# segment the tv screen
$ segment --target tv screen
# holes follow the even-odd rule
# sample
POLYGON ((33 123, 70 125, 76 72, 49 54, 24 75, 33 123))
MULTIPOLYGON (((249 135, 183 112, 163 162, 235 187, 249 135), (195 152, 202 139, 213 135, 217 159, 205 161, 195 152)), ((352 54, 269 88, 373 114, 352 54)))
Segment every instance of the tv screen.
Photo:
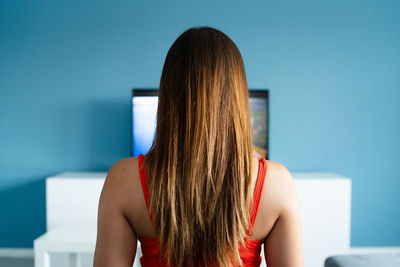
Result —
MULTIPOLYGON (((158 89, 132 89, 132 156, 136 157, 140 154, 146 154, 149 150, 152 144, 156 126, 156 119, 158 103, 158 89)), ((268 147, 269 133, 268 135, 269 125, 268 90, 264 89, 263 90, 249 89, 249 101, 252 129, 253 143, 256 152, 261 156, 267 159, 269 158, 268 147)))

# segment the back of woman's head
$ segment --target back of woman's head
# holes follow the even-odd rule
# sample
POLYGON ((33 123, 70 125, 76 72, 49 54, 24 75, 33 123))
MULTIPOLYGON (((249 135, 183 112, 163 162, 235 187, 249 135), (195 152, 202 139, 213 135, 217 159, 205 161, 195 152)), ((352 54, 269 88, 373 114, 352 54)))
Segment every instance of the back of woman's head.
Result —
POLYGON ((239 50, 230 38, 220 31, 209 27, 197 27, 188 29, 178 37, 169 50, 163 68, 160 82, 156 132, 153 144, 145 159, 145 164, 149 177, 150 208, 154 221, 156 233, 159 239, 163 255, 173 266, 206 266, 210 265, 227 266, 241 264, 238 250, 239 244, 244 241, 247 233, 251 195, 250 188, 252 153, 252 142, 247 83, 243 61, 239 50))

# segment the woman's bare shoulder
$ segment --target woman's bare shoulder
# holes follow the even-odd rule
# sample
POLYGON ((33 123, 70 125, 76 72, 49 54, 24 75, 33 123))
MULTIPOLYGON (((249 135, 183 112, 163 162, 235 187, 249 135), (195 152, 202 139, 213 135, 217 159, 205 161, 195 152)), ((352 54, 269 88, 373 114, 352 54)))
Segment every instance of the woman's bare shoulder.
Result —
POLYGON ((293 203, 298 197, 294 180, 289 170, 282 164, 276 161, 266 160, 267 166, 266 176, 263 189, 263 193, 271 200, 272 198, 277 209, 281 209, 286 205, 293 203))
POLYGON ((137 180, 138 172, 138 157, 129 157, 125 158, 119 160, 112 165, 109 170, 106 178, 105 185, 107 184, 114 189, 115 188, 119 188, 121 189, 126 187, 124 186, 130 185, 137 180))
POLYGON ((270 232, 281 214, 287 207, 296 203, 297 195, 294 182, 290 172, 283 164, 270 160, 266 160, 267 168, 262 192, 258 215, 255 223, 253 239, 257 239, 257 240, 265 238, 270 232))
POLYGON ((112 196, 112 200, 109 200, 115 202, 114 204, 120 206, 123 211, 125 207, 133 207, 130 205, 140 202, 141 198, 143 198, 141 191, 140 192, 141 187, 139 174, 138 159, 137 157, 127 157, 119 160, 112 165, 108 172, 103 188, 102 194, 107 194, 112 196))
POLYGON ((293 179, 289 170, 282 164, 278 162, 269 160, 266 160, 267 169, 266 176, 266 181, 270 180, 270 182, 274 185, 278 184, 289 185, 293 184, 293 179))
MULTIPOLYGON (((302 248, 302 222, 301 207, 294 180, 289 170, 284 165, 277 162, 268 161, 269 169, 267 169, 267 174, 263 190, 267 199, 269 204, 273 203, 277 216, 273 226, 269 231, 264 242, 264 252, 268 267, 269 266, 304 266, 304 262, 302 248)), ((267 209, 269 207, 263 206, 267 209)))
POLYGON ((145 201, 139 172, 138 159, 137 157, 128 157, 120 160, 113 164, 108 173, 104 187, 109 193, 113 197, 110 201, 115 202, 114 206, 120 209, 131 225, 138 236, 154 236, 153 230, 145 201))

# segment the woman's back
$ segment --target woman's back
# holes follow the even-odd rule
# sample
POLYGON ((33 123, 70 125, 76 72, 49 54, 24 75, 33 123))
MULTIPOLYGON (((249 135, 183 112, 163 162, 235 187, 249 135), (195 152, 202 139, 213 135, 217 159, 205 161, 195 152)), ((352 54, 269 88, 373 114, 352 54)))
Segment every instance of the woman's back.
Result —
MULTIPOLYGON (((145 237, 156 237, 149 214, 146 204, 142 186, 140 179, 140 175, 139 170, 132 166, 132 175, 134 176, 136 181, 134 190, 135 190, 136 194, 141 195, 140 199, 140 203, 136 203, 141 207, 137 207, 136 213, 132 208, 129 212, 128 217, 133 225, 137 226, 135 229, 138 236, 145 237), (134 218, 140 218, 138 223, 134 218)), ((259 164, 260 158, 253 157, 253 163, 254 169, 252 183, 252 192, 254 192, 255 185, 258 174, 259 164)), ((266 235, 255 226, 252 234, 250 237, 251 240, 256 240, 263 239, 266 235)), ((268 223, 272 226, 276 219, 278 215, 272 213, 274 209, 271 205, 268 210, 267 218, 272 221, 268 223)), ((265 178, 265 186, 268 186, 268 176, 270 165, 277 164, 272 161, 265 160, 268 171, 267 170, 267 175, 265 178)), ((129 164, 140 166, 139 165, 139 157, 129 158, 124 160, 130 160, 133 162, 129 164)), ((264 201, 266 200, 263 192, 261 195, 264 201)), ((260 201, 260 210, 262 205, 263 207, 262 201, 260 201)), ((260 213, 257 217, 264 217, 260 213)), ((264 185, 263 190, 265 191, 264 185)))
MULTIPOLYGON (((131 157, 120 160, 112 166, 108 174, 101 196, 99 210, 98 240, 96 245, 95 266, 131 266, 134 259, 138 237, 143 238, 156 238, 155 231, 147 208, 140 177, 139 168, 139 161, 137 157, 131 157)), ((294 267, 303 266, 303 260, 301 238, 301 214, 299 202, 293 179, 288 171, 282 164, 273 161, 265 160, 267 169, 262 190, 258 212, 251 235, 249 240, 263 240, 265 259, 269 267, 287 266, 294 267)), ((252 193, 254 191, 259 165, 259 157, 253 156, 254 168, 252 182, 252 193)))
MULTIPOLYGON (((264 158, 260 158, 258 164, 258 172, 254 187, 253 201, 252 202, 250 211, 249 228, 245 241, 244 246, 239 246, 240 257, 244 266, 246 267, 259 266, 261 262, 261 258, 260 254, 261 250, 261 246, 264 241, 263 239, 255 240, 250 239, 254 226, 255 221, 257 217, 260 200, 264 183, 265 175, 267 168, 266 162, 264 158)), ((156 237, 146 237, 138 236, 139 242, 140 240, 143 255, 140 259, 142 266, 149 267, 159 266, 160 267, 169 265, 161 259, 160 246, 156 237)), ((149 195, 147 181, 148 178, 146 170, 143 163, 144 161, 144 157, 141 153, 138 157, 138 164, 140 172, 140 176, 143 193, 147 208, 149 209, 149 195)), ((154 226, 154 222, 151 213, 149 216, 154 226)))

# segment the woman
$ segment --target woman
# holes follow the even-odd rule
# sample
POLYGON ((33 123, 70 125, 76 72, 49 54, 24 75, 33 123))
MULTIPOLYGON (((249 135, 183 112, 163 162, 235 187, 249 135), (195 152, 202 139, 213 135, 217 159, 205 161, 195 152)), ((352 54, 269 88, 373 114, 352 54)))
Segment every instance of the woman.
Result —
POLYGON ((209 27, 197 27, 189 29, 179 36, 168 52, 162 72, 159 89, 159 100, 156 131, 153 145, 147 154, 120 160, 110 168, 100 197, 98 219, 98 232, 94 262, 94 266, 132 266, 136 252, 137 240, 141 242, 143 255, 140 260, 143 266, 259 266, 261 261, 261 245, 264 244, 264 253, 268 267, 303 267, 301 220, 300 205, 293 180, 289 171, 281 164, 261 158, 253 150, 247 86, 244 65, 239 50, 230 38, 220 31, 209 27))

